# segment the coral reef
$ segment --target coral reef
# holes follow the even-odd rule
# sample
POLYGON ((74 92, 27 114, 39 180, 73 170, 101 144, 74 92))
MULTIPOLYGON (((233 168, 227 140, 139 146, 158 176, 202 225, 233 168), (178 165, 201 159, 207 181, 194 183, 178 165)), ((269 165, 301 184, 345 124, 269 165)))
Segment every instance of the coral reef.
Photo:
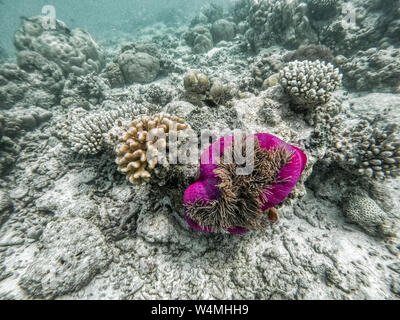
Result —
MULTIPOLYGON (((178 2, 183 5, 160 13, 135 7, 115 23, 109 14, 106 25, 87 20, 105 54, 86 32, 68 29, 58 20, 55 30, 42 30, 43 17, 24 18, 15 38, 18 50, 0 68, 0 299, 219 299, 330 299, 399 299, 399 210, 400 204, 399 169, 399 142, 400 105, 398 73, 400 14, 399 0, 310 1, 306 0, 238 0, 233 4, 222 1, 225 9, 211 3, 199 10, 189 1, 166 1, 161 7, 178 2), (121 163, 135 155, 130 152, 115 155, 117 145, 127 145, 117 140, 137 128, 128 126, 142 119, 161 118, 161 113, 176 116, 187 129, 178 131, 178 142, 168 133, 166 138, 143 142, 140 150, 132 148, 138 158, 120 165, 120 169, 139 168, 148 179, 134 179, 135 169, 128 172, 128 178, 142 185, 133 185, 118 171, 114 159, 121 163), (319 101, 291 95, 287 89, 315 86, 332 84, 324 78, 323 65, 331 74, 329 62, 343 74, 343 86, 319 101), (258 136, 255 153, 256 167, 252 175, 236 175, 236 170, 245 170, 248 166, 229 163, 229 153, 248 155, 252 151, 235 147, 232 137, 252 136, 257 132, 269 132, 258 136), (163 152, 151 154, 159 145, 167 147, 169 153, 180 146, 178 163, 164 163, 163 152), (279 84, 286 61, 300 67, 290 74, 291 88, 279 84), (273 136, 295 153, 280 148, 263 148, 262 137, 273 136), (199 155, 206 159, 210 149, 222 157, 218 167, 198 161, 199 155), (322 67, 308 78, 300 73, 303 63, 322 67), (156 76, 147 71, 147 61, 157 61, 159 65, 156 76), (179 155, 192 156, 188 164, 180 161, 179 155), (214 196, 203 202, 203 190, 214 196), (189 204, 181 200, 184 195, 193 197, 189 204), (292 186, 282 179, 291 175, 292 186), (286 161, 288 170, 279 176, 286 161), (277 180, 276 189, 267 188, 277 180), (219 232, 206 234, 194 230, 219 232), (150 82, 137 82, 140 77, 150 82)), ((4 38, 13 39, 8 27, 3 30, 4 38)), ((80 15, 74 12, 73 24, 79 25, 80 15)), ((141 1, 145 9, 149 2, 141 1)))
POLYGON ((390 47, 391 48, 383 49, 372 48, 365 51, 360 51, 349 59, 342 56, 337 57, 336 60, 340 68, 344 75, 344 85, 348 88, 363 91, 378 90, 382 92, 400 92, 400 50, 390 47))
POLYGON ((399 40, 395 33, 400 31, 400 24, 398 23, 400 16, 399 5, 398 1, 390 0, 381 1, 371 0, 353 0, 341 4, 342 10, 332 19, 323 19, 319 20, 314 23, 314 28, 318 30, 318 35, 321 43, 329 47, 337 54, 350 55, 362 50, 367 50, 374 47, 378 48, 382 46, 386 47, 388 43, 398 44, 399 40), (349 21, 349 14, 355 14, 355 21, 349 21))
POLYGON ((309 19, 307 17, 307 5, 298 0, 283 0, 279 1, 279 5, 276 5, 274 0, 263 0, 259 1, 253 1, 250 8, 248 18, 249 28, 246 32, 245 37, 251 49, 257 51, 261 48, 266 48, 272 45, 281 45, 290 49, 294 49, 300 45, 318 43, 318 35, 311 26, 309 19))
POLYGON ((23 130, 29 131, 34 129, 44 122, 48 120, 52 117, 52 113, 42 108, 32 106, 27 108, 16 107, 11 110, 6 111, 2 113, 3 121, 2 128, 1 130, 3 135, 12 138, 20 135, 23 130))
POLYGON ((5 64, 0 67, 0 109, 9 109, 15 106, 20 106, 37 105, 44 108, 50 108, 58 101, 58 97, 64 85, 64 78, 58 66, 36 54, 31 52, 22 51, 18 55, 18 61, 20 67, 14 64, 5 64))
POLYGON ((61 20, 56 20, 56 30, 45 30, 43 27, 46 18, 42 16, 27 18, 22 18, 22 22, 19 30, 15 33, 14 42, 15 46, 18 51, 26 50, 35 52, 41 55, 48 60, 56 63, 62 70, 66 77, 70 72, 79 75, 83 75, 92 72, 100 72, 104 65, 104 59, 102 50, 87 32, 79 29, 70 30, 61 20))
POLYGON ((291 192, 301 175, 307 160, 306 155, 299 149, 286 143, 270 134, 264 133, 245 138, 246 143, 240 143, 240 137, 223 137, 204 151, 200 159, 200 179, 185 191, 184 200, 186 209, 185 214, 190 226, 197 230, 208 232, 227 230, 231 233, 241 233, 251 230, 262 229, 265 225, 262 219, 264 211, 278 204, 291 192), (237 157, 248 157, 252 164, 251 168, 245 168, 237 163, 237 157), (234 155, 236 163, 231 163, 234 155), (254 144, 250 144, 249 139, 250 137, 254 144))
POLYGON ((190 26, 194 26, 198 24, 211 24, 220 19, 223 17, 223 8, 219 5, 211 2, 201 8, 199 14, 195 16, 192 20, 190 24, 190 26))
POLYGON ((280 83, 285 90, 297 104, 304 105, 313 105, 326 103, 330 98, 332 92, 338 89, 341 83, 342 76, 339 72, 339 68, 334 68, 333 64, 322 62, 318 60, 313 62, 309 61, 299 61, 289 62, 287 66, 280 72, 280 83))
POLYGON ((102 76, 108 80, 112 88, 120 87, 124 86, 125 82, 124 76, 117 62, 110 62, 110 63, 106 65, 103 71, 102 76))
POLYGON ((171 132, 174 136, 177 132, 188 128, 188 126, 182 119, 166 114, 157 114, 153 116, 145 116, 137 118, 125 125, 121 124, 121 131, 117 133, 116 138, 119 142, 115 149, 117 156, 116 161, 119 171, 126 175, 127 180, 134 184, 139 184, 147 180, 151 177, 151 172, 157 164, 165 161, 167 148, 172 148, 172 141, 170 141, 171 132))
POLYGON ((60 102, 62 106, 66 107, 72 104, 87 105, 96 105, 102 103, 105 98, 108 91, 110 87, 107 80, 103 78, 98 76, 94 73, 90 73, 90 74, 79 76, 72 74, 69 76, 65 83, 60 102))

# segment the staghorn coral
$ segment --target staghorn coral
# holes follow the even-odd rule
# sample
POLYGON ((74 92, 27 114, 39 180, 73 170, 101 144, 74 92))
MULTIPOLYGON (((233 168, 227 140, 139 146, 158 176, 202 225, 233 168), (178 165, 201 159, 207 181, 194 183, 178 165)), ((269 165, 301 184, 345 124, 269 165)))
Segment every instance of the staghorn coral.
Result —
POLYGON ((134 184, 139 184, 147 180, 151 177, 150 171, 153 170, 160 161, 162 156, 158 150, 166 148, 168 144, 167 139, 170 133, 183 130, 189 127, 182 119, 166 114, 161 113, 151 116, 143 116, 132 121, 128 124, 117 135, 119 143, 115 149, 117 156, 116 161, 119 171, 126 175, 127 180, 134 184))
POLYGON ((400 49, 390 47, 392 48, 383 49, 371 48, 366 51, 360 51, 349 59, 342 56, 337 57, 336 59, 339 66, 344 75, 344 85, 350 89, 356 89, 362 91, 367 91, 378 90, 381 92, 400 92, 400 49))
POLYGON ((341 83, 342 75, 340 73, 338 68, 334 68, 333 64, 322 62, 318 60, 313 62, 305 60, 307 61, 299 61, 289 62, 287 66, 282 70, 280 72, 280 84, 294 101, 296 103, 300 105, 316 105, 325 103, 329 101, 332 92, 338 89, 341 83))
POLYGON ((79 119, 78 121, 73 121, 73 125, 68 133, 69 140, 72 150, 81 154, 95 154, 107 147, 107 133, 114 125, 117 119, 131 119, 135 116, 146 111, 143 107, 135 105, 126 105, 122 107, 114 110, 100 112, 96 114, 89 114, 79 119))
POLYGON ((185 217, 192 228, 199 231, 209 232, 226 230, 231 233, 238 234, 253 230, 264 229, 266 217, 262 212, 277 205, 286 198, 298 181, 305 166, 307 159, 304 153, 299 149, 286 143, 274 136, 266 133, 260 133, 245 138, 246 144, 236 144, 241 137, 223 137, 203 152, 200 161, 200 177, 198 181, 187 188, 184 195, 185 211, 185 217), (242 166, 232 162, 232 154, 248 157, 253 166, 248 173, 242 166), (247 142, 250 137, 254 143, 253 147, 247 142), (242 170, 242 174, 238 174, 238 170, 242 170), (226 161, 227 154, 231 156, 226 161))
POLYGON ((27 50, 37 52, 45 58, 56 63, 62 69, 65 76, 72 72, 77 75, 81 75, 93 72, 99 73, 104 65, 104 59, 102 50, 87 32, 79 29, 69 30, 61 20, 56 20, 56 30, 45 30, 42 23, 47 21, 45 16, 37 16, 29 18, 23 18, 19 30, 15 33, 14 42, 17 51, 27 50))

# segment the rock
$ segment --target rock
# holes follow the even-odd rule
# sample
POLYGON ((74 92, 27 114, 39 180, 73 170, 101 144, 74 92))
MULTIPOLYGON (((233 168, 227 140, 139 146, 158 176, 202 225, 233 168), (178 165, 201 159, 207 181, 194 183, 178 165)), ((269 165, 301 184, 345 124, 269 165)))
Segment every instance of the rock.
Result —
POLYGON ((12 202, 10 197, 7 191, 2 189, 0 189, 0 228, 2 225, 7 219, 11 212, 12 206, 12 202))
POLYGON ((129 50, 122 53, 118 58, 118 63, 125 79, 125 83, 129 84, 136 83, 146 83, 150 82, 154 80, 158 74, 160 70, 160 63, 158 59, 144 52, 140 52, 136 53, 133 51, 129 50))
POLYGON ((224 19, 221 19, 214 22, 211 28, 211 32, 213 39, 214 43, 217 43, 221 41, 232 41, 235 36, 235 25, 231 22, 228 21, 224 19))
POLYGON ((28 268, 22 275, 19 281, 19 285, 32 297, 37 298, 51 299, 55 297, 76 291, 89 283, 95 275, 107 267, 111 259, 110 252, 103 236, 99 230, 92 224, 81 218, 75 218, 68 220, 55 220, 49 223, 43 233, 41 240, 42 247, 40 251, 28 268))

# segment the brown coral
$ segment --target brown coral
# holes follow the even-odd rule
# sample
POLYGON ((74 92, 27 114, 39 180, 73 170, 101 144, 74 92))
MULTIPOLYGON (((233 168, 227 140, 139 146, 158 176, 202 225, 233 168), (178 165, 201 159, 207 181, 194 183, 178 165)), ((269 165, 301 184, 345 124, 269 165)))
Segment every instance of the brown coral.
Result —
POLYGON ((139 184, 151 177, 149 170, 152 170, 159 162, 160 155, 159 150, 166 150, 168 145, 167 140, 167 136, 172 132, 187 129, 188 125, 181 119, 167 114, 158 114, 151 116, 144 116, 130 122, 123 131, 119 134, 118 139, 119 143, 116 147, 118 170, 126 175, 127 179, 134 184, 139 184))

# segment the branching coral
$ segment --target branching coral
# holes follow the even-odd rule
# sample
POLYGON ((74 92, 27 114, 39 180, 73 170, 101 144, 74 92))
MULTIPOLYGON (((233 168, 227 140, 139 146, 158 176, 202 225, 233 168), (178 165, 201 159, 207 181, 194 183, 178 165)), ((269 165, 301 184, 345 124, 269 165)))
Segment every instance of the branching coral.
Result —
POLYGON ((72 125, 69 135, 69 139, 72 150, 81 154, 95 154, 104 149, 108 131, 113 127, 117 119, 121 118, 126 119, 131 119, 142 112, 143 108, 134 104, 133 106, 126 106, 112 111, 100 112, 96 114, 90 114, 80 119, 72 125))
POLYGON ((190 226, 196 230, 208 232, 227 230, 231 233, 243 233, 249 230, 258 230, 265 227, 267 218, 262 212, 280 203, 293 189, 301 175, 306 163, 306 156, 301 150, 284 142, 276 137, 266 133, 262 133, 247 137, 244 144, 237 146, 235 140, 241 138, 229 137, 223 137, 204 151, 201 157, 200 177, 198 181, 189 187, 184 193, 185 215, 190 226), (251 160, 253 167, 249 172, 239 172, 244 168, 237 163, 232 163, 232 153, 235 160, 242 155, 251 160), (254 142, 254 149, 249 148, 249 137, 254 142), (224 160, 228 153, 228 160, 224 160))
POLYGON ((298 61, 290 62, 280 73, 280 83, 285 90, 293 99, 297 104, 304 105, 316 105, 326 103, 330 98, 331 93, 337 89, 338 89, 341 83, 342 75, 340 73, 338 68, 334 68, 333 64, 322 62, 318 60, 313 62, 305 60, 307 61, 298 61))
POLYGON ((384 180, 385 178, 392 177, 394 178, 400 176, 400 140, 395 132, 390 130, 384 131, 375 128, 368 139, 364 139, 363 143, 360 146, 360 157, 358 173, 363 174, 369 177, 373 177, 377 179, 384 180))
POLYGON ((118 170, 126 175, 127 179, 134 184, 139 184, 151 177, 150 170, 154 169, 159 162, 162 155, 160 152, 166 149, 168 145, 167 137, 169 133, 183 130, 189 127, 182 119, 166 114, 157 114, 152 116, 143 116, 132 121, 121 132, 118 137, 119 143, 115 149, 117 155, 116 162, 118 165, 118 170))

